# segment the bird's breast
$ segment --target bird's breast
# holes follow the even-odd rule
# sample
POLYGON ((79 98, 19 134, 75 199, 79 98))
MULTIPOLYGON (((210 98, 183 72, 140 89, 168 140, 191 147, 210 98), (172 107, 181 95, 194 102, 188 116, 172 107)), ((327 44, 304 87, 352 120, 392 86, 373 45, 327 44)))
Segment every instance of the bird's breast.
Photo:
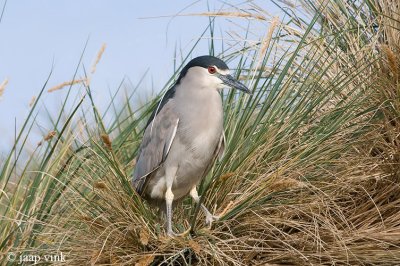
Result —
POLYGON ((223 113, 221 97, 217 91, 212 92, 214 93, 208 92, 209 93, 204 92, 205 96, 200 93, 195 94, 195 97, 186 97, 186 101, 180 101, 184 104, 178 107, 179 109, 180 118, 177 135, 188 149, 194 153, 193 155, 199 157, 199 159, 208 157, 213 154, 223 130, 223 113))
POLYGON ((218 92, 214 91, 200 91, 188 93, 177 93, 176 106, 176 112, 179 116, 179 123, 175 138, 168 156, 166 163, 176 162, 178 166, 175 183, 175 188, 179 187, 181 191, 173 190, 178 195, 184 195, 195 185, 200 181, 204 174, 204 172, 212 161, 214 153, 223 130, 223 113, 221 97, 218 92))

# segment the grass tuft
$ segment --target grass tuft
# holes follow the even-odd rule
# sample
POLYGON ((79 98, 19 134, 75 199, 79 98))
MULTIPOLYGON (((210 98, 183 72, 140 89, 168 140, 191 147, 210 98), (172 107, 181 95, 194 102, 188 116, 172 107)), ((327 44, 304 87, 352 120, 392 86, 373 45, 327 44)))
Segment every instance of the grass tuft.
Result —
MULTIPOLYGON (((47 81, 35 101, 12 150, 0 164, 0 214, 2 218, 0 234, 0 249, 3 255, 12 252, 18 255, 64 253, 67 265, 320 265, 396 265, 400 259, 400 143, 399 60, 397 55, 400 48, 399 6, 390 1, 302 1, 295 7, 277 2, 285 17, 279 21, 266 15, 266 11, 254 5, 221 12, 203 13, 208 16, 228 16, 232 19, 252 18, 249 28, 265 28, 260 36, 239 26, 237 32, 228 34, 247 41, 226 46, 217 52, 214 38, 210 39, 210 52, 228 61, 236 76, 249 86, 254 94, 246 95, 228 90, 223 92, 224 124, 227 144, 224 155, 200 185, 201 200, 211 211, 222 217, 209 228, 202 214, 190 199, 183 200, 174 211, 174 230, 183 231, 191 226, 196 234, 183 237, 170 238, 165 235, 164 221, 156 210, 148 206, 133 189, 130 181, 138 149, 146 122, 164 91, 143 106, 132 101, 136 94, 124 95, 121 105, 118 100, 119 94, 112 95, 110 105, 103 114, 99 109, 84 78, 54 86, 51 91, 69 86, 65 100, 58 115, 48 114, 52 136, 25 156, 22 151, 28 150, 28 139, 36 123, 37 103, 47 86, 47 81), (81 83, 86 91, 85 97, 70 90, 74 83, 81 83)), ((192 55, 191 51, 176 68, 177 73, 192 55)), ((210 19, 210 36, 214 34, 215 21, 210 19)), ((164 90, 173 83, 176 72, 167 83, 164 90)), ((9 263, 4 255, 0 259, 3 264, 9 263)))

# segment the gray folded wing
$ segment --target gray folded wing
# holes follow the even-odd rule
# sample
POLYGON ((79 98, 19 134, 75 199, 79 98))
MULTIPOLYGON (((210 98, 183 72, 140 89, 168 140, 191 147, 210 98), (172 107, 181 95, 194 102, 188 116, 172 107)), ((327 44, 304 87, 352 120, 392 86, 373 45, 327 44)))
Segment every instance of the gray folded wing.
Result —
POLYGON ((136 164, 133 175, 132 182, 138 193, 141 194, 149 178, 151 178, 151 174, 164 162, 174 140, 179 121, 179 119, 175 112, 173 107, 174 101, 171 97, 162 107, 162 109, 158 110, 152 115, 153 119, 147 125, 139 151, 136 164))
POLYGON ((213 153, 213 155, 212 159, 207 166, 204 171, 202 177, 204 178, 209 172, 214 165, 216 160, 221 160, 224 154, 225 149, 225 145, 226 141, 224 132, 223 132, 220 137, 219 141, 213 153))

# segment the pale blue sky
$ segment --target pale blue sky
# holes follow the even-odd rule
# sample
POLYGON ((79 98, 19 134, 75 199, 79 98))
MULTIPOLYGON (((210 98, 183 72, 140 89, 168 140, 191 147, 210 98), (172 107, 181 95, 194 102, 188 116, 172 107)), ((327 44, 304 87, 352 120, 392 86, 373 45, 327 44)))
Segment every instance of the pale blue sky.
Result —
MULTIPOLYGON (((231 1, 227 4, 221 1, 172 1, 150 0, 144 1, 78 0, 37 0, 33 1, 21 0, 8 0, 0 26, 0 83, 7 77, 9 82, 0 104, 0 148, 8 146, 12 143, 14 128, 14 117, 16 117, 19 125, 27 114, 31 98, 39 92, 47 77, 54 62, 54 68, 49 87, 71 79, 88 36, 89 41, 83 60, 84 65, 89 69, 102 43, 106 43, 107 47, 91 84, 96 98, 108 97, 108 89, 116 88, 124 76, 128 77, 135 85, 148 69, 148 76, 141 90, 148 90, 152 83, 155 88, 161 88, 173 72, 173 58, 176 45, 183 48, 184 53, 189 50, 208 24, 208 18, 195 16, 170 18, 142 19, 144 17, 153 17, 176 14, 189 5, 183 13, 207 12, 208 5, 211 10, 217 10, 223 7, 228 8, 230 4, 238 5, 244 1, 231 1)), ((50 105, 61 100, 60 94, 52 93, 43 98, 44 103, 50 105)), ((193 55, 208 54, 208 40, 203 40, 193 55)), ((229 31, 228 24, 221 17, 216 29, 218 34, 222 31, 229 31)), ((1 8, 5 0, 0 0, 1 8)))

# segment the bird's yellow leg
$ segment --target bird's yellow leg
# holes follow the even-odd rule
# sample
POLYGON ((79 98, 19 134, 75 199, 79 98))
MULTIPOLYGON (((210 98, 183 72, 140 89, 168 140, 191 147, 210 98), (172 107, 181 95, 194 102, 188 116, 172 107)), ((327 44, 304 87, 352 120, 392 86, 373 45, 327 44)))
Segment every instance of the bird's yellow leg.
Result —
POLYGON ((172 190, 173 181, 174 181, 177 169, 177 167, 167 167, 166 172, 165 178, 166 188, 165 197, 167 222, 166 226, 168 236, 175 236, 175 235, 172 230, 172 205, 174 197, 172 190))
POLYGON ((166 209, 167 227, 167 235, 172 236, 174 236, 175 235, 172 230, 172 203, 174 198, 174 194, 172 192, 171 188, 167 188, 167 190, 165 194, 166 209))
MULTIPOLYGON (((221 217, 213 215, 209 212, 209 211, 205 206, 204 204, 201 204, 201 208, 204 213, 206 216, 206 224, 210 226, 211 226, 212 222, 216 221, 221 217)), ((194 199, 194 201, 198 204, 200 200, 200 198, 198 195, 197 189, 195 185, 191 190, 190 192, 190 196, 194 199)))

